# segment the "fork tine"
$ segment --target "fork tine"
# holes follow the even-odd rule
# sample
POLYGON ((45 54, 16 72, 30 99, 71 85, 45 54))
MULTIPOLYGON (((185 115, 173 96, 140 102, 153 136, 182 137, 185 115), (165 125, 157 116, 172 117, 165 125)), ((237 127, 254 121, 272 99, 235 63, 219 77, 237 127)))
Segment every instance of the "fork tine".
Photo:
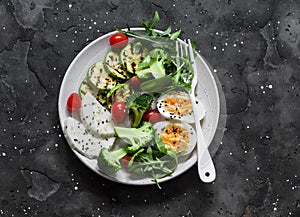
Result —
POLYGON ((189 58, 188 47, 187 42, 188 41, 184 40, 184 46, 183 44, 184 47, 184 51, 186 59, 188 56, 189 58))
POLYGON ((191 40, 189 38, 188 41, 188 46, 189 50, 190 60, 194 63, 195 58, 194 55, 193 49, 191 44, 191 40))
POLYGON ((183 50, 183 45, 184 44, 180 43, 180 56, 183 57, 184 57, 183 50))
POLYGON ((180 43, 181 47, 180 46, 181 50, 181 57, 186 58, 189 56, 188 52, 188 48, 186 40, 183 40, 183 43, 180 43))
MULTIPOLYGON (((177 55, 178 57, 185 58, 189 57, 188 45, 185 39, 184 41, 183 39, 183 43, 178 41, 176 41, 176 49, 177 55)), ((176 63, 178 67, 179 68, 183 62, 180 58, 177 58, 176 63)))
POLYGON ((194 51, 192 47, 191 41, 192 40, 188 39, 188 45, 189 51, 190 61, 192 62, 192 66, 194 70, 194 78, 192 84, 192 88, 195 88, 195 86, 197 82, 196 83, 197 79, 197 67, 195 61, 194 51))

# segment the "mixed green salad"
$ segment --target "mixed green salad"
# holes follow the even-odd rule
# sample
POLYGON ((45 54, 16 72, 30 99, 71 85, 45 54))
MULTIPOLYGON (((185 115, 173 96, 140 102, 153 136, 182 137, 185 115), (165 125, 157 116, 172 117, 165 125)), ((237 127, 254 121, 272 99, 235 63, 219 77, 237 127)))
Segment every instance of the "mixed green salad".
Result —
POLYGON ((70 145, 81 154, 90 159, 97 159, 99 170, 107 174, 113 174, 123 168, 126 172, 143 176, 150 177, 158 184, 157 180, 173 173, 178 164, 178 159, 192 151, 196 143, 195 132, 193 128, 193 111, 188 93, 194 75, 192 64, 187 57, 177 57, 175 42, 180 34, 180 30, 173 32, 170 26, 163 32, 154 30, 159 20, 159 16, 156 12, 152 22, 143 21, 144 31, 136 31, 128 28, 111 35, 109 41, 110 49, 103 60, 95 63, 89 67, 85 79, 81 82, 78 92, 70 95, 67 102, 67 108, 72 115, 64 120, 65 126, 64 133, 70 145), (72 112, 78 112, 80 119, 73 117, 72 112))

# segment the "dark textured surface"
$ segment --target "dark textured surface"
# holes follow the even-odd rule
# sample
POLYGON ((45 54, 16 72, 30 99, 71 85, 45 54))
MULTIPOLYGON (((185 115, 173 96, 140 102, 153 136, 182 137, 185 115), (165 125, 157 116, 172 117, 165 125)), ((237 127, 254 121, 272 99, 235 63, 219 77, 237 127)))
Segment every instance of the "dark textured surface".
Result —
POLYGON ((0 92, 0 118, 0 216, 194 216, 209 217, 226 216, 261 217, 300 216, 300 72, 300 1, 284 0, 239 0, 139 1, 129 1, 113 0, 108 1, 0 0, 0 92), (218 76, 225 94, 228 114, 227 127, 222 144, 214 157, 217 173, 217 180, 212 184, 203 184, 199 180, 195 166, 181 176, 162 184, 162 191, 155 186, 135 187, 114 183, 95 174, 81 163, 70 150, 62 134, 59 123, 57 109, 57 102, 60 85, 67 67, 79 51, 90 42, 98 37, 119 27, 138 26, 145 19, 150 20, 156 9, 162 18, 158 28, 163 29, 170 25, 183 30, 181 38, 190 38, 197 42, 197 47, 210 63, 218 76))

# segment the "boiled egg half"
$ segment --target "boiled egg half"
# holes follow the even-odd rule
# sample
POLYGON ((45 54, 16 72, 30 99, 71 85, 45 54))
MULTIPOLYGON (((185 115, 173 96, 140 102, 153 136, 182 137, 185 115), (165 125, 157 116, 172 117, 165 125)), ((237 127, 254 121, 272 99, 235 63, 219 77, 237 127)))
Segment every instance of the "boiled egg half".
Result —
MULTIPOLYGON (((188 93, 181 91, 170 91, 160 96, 157 101, 157 108, 161 115, 165 118, 170 120, 174 120, 183 121, 189 123, 193 123, 195 122, 194 117, 192 104, 188 93)), ((200 100, 196 100, 197 111, 196 111, 201 119, 205 116, 205 111, 202 105, 199 101, 200 100)))
POLYGON ((156 131, 157 135, 161 138, 164 143, 166 148, 173 151, 178 152, 185 151, 184 155, 190 154, 193 150, 196 144, 197 140, 196 134, 194 129, 190 124, 182 122, 168 121, 162 121, 157 123, 156 122, 153 126, 153 127, 156 131))

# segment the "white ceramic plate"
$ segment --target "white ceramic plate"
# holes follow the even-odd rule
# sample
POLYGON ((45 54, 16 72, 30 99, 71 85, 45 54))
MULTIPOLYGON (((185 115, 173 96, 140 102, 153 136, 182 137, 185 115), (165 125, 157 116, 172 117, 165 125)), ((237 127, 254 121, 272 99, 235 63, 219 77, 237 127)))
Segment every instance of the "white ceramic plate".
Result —
MULTIPOLYGON (((116 32, 112 32, 98 38, 85 47, 75 58, 70 65, 63 79, 59 95, 58 108, 60 123, 63 130, 65 126, 63 120, 70 115, 66 107, 67 97, 73 92, 78 92, 80 84, 85 77, 88 69, 93 63, 103 60, 106 54, 110 49, 109 42, 109 37, 116 32)), ((198 69, 199 79, 197 89, 196 91, 199 99, 205 107, 206 114, 202 122, 203 133, 208 145, 212 142, 217 129, 220 112, 220 103, 218 89, 212 73, 209 67, 201 56, 198 54, 195 61, 198 69)), ((72 149, 79 159, 88 167, 98 174, 104 177, 117 182, 133 185, 145 185, 154 184, 151 178, 143 178, 130 174, 122 169, 112 176, 107 175, 99 171, 96 160, 91 160, 81 155, 72 149)), ((175 171, 170 175, 159 180, 159 183, 169 180, 181 174, 194 165, 197 160, 196 150, 184 161, 179 163, 179 164, 175 171)), ((133 30, 143 30, 143 28, 130 28, 133 30)))

